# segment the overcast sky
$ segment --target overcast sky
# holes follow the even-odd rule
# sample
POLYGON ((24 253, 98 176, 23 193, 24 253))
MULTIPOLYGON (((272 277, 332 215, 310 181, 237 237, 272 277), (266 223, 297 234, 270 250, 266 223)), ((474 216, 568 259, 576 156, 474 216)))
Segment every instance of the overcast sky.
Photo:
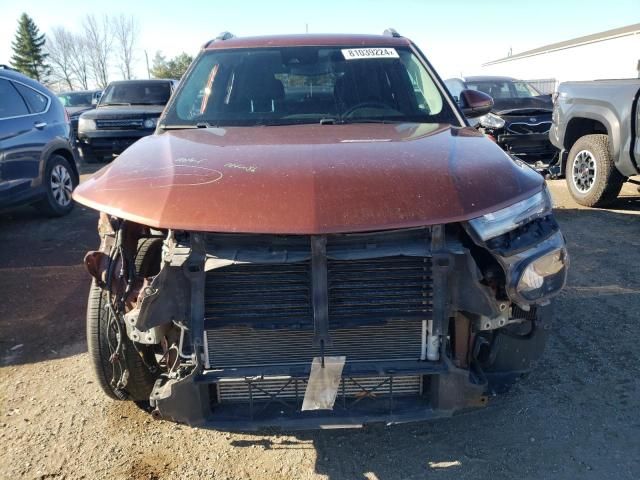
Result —
MULTIPOLYGON (((588 0, 484 1, 371 0, 367 1, 325 0, 310 2, 302 0, 270 1, 262 0, 219 1, 109 0, 94 4, 84 0, 0 0, 0 63, 10 63, 11 47, 20 14, 24 11, 33 18, 41 31, 47 33, 52 27, 63 26, 72 31, 80 31, 82 18, 86 13, 133 15, 139 23, 140 31, 136 56, 136 76, 145 78, 144 51, 148 52, 150 60, 158 49, 169 57, 184 51, 194 55, 205 41, 226 30, 241 36, 261 34, 304 33, 307 23, 310 33, 379 33, 391 26, 418 44, 443 77, 477 74, 483 62, 506 56, 510 48, 515 53, 555 42, 640 22, 640 0, 614 0, 606 2, 588 0)), ((114 80, 118 77, 114 64, 114 80)))

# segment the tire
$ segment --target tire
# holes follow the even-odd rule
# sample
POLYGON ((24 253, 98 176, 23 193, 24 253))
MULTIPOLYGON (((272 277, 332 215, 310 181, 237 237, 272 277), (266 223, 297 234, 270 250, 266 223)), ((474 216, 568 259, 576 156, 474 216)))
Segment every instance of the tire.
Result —
MULTIPOLYGON (((87 308, 86 327, 88 349, 95 376, 103 392, 111 398, 121 400, 132 400, 138 402, 148 402, 152 390, 159 372, 152 372, 147 365, 155 362, 151 348, 149 345, 135 344, 128 337, 125 332, 122 338, 124 358, 123 362, 129 372, 127 383, 124 388, 118 388, 112 384, 113 374, 113 366, 109 360, 111 354, 110 341, 114 346, 116 342, 115 329, 109 329, 109 312, 105 308, 107 297, 106 293, 93 281, 90 289, 87 308)), ((162 242, 157 239, 142 239, 138 247, 138 252, 136 256, 136 267, 139 273, 150 275, 157 273, 159 263, 153 263, 159 254, 162 242)))
POLYGON ((34 205, 37 209, 47 216, 55 217, 64 216, 72 211, 74 204, 71 194, 78 184, 78 180, 67 159, 60 155, 53 155, 48 161, 46 165, 43 179, 43 183, 45 188, 45 198, 34 205))
POLYGON ((578 139, 572 147, 567 160, 566 173, 566 180, 570 193, 577 203, 589 207, 602 207, 608 205, 616 199, 626 178, 619 173, 615 166, 614 161, 610 152, 608 136, 600 134, 585 135, 578 139))

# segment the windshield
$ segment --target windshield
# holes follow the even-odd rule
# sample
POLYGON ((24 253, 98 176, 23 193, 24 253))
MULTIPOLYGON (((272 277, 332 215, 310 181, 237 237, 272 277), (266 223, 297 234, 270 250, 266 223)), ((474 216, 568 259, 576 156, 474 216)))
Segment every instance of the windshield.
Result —
POLYGON ((531 85, 524 81, 513 81, 509 80, 503 81, 483 81, 467 81, 466 83, 468 88, 483 92, 489 95, 495 100, 521 98, 529 98, 541 96, 542 94, 531 85))
POLYGON ((111 105, 164 105, 168 102, 171 92, 169 82, 128 82, 124 83, 115 83, 108 86, 101 98, 100 106, 111 105))
POLYGON ((92 92, 79 92, 75 93, 66 93, 57 95, 60 100, 65 107, 75 107, 92 106, 92 92))
POLYGON ((183 81, 183 86, 168 109, 162 127, 216 126, 235 125, 276 125, 302 123, 391 122, 395 121, 457 123, 456 117, 423 65, 409 49, 327 47, 282 47, 206 51, 199 56, 191 72, 183 81))

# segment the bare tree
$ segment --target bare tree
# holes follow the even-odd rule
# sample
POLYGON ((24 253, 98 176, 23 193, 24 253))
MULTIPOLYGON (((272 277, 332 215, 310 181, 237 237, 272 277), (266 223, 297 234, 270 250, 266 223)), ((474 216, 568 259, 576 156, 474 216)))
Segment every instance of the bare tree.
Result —
POLYGON ((73 42, 71 47, 72 53, 70 68, 76 81, 82 89, 87 90, 89 87, 89 73, 90 68, 89 63, 89 51, 85 37, 82 35, 73 35, 73 42))
POLYGON ((100 21, 92 14, 87 14, 83 20, 84 36, 88 53, 88 60, 91 76, 100 89, 106 88, 109 82, 109 62, 111 55, 112 39, 109 18, 105 15, 100 21))
POLYGON ((132 66, 134 61, 133 52, 136 42, 138 34, 138 24, 133 16, 127 17, 123 14, 118 15, 111 18, 111 26, 116 44, 119 67, 122 73, 124 79, 128 80, 132 79, 132 66))
POLYGON ((63 27, 54 27, 47 39, 46 48, 51 69, 51 76, 53 81, 62 85, 70 90, 74 90, 74 74, 72 66, 74 50, 74 35, 63 27))

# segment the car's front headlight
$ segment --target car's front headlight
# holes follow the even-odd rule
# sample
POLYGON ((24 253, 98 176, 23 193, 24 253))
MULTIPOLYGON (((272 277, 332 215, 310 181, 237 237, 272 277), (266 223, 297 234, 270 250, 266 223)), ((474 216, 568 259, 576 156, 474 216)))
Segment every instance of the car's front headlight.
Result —
POLYGON ((566 269, 568 265, 568 255, 565 247, 563 246, 541 256, 530 262, 524 269, 521 274, 517 284, 516 291, 528 301, 534 301, 542 297, 560 290, 563 286, 566 279, 566 269))
POLYGON ((499 116, 492 113, 487 114, 482 116, 478 118, 478 122, 482 127, 489 128, 498 129, 504 127, 506 121, 499 116))
POLYGON ((468 221, 473 230, 482 241, 491 239, 513 230, 535 219, 548 215, 552 209, 552 202, 546 187, 533 196, 502 209, 468 221))
POLYGON ((148 118, 144 120, 143 124, 144 128, 151 129, 156 127, 156 119, 152 118, 148 118))
POLYGON ((96 130, 96 125, 95 120, 91 119, 88 119, 81 116, 79 119, 78 128, 79 131, 89 131, 96 130))

